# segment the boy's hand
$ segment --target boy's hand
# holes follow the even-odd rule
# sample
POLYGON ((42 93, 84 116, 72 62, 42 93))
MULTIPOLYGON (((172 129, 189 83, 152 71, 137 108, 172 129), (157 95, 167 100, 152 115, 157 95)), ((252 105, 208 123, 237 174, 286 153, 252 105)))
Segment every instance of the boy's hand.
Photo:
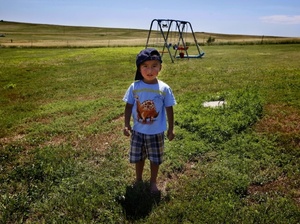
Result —
POLYGON ((171 141, 174 139, 175 135, 173 131, 174 130, 168 130, 167 135, 168 140, 171 141))
POLYGON ((130 136, 131 131, 132 131, 130 126, 128 127, 124 127, 123 132, 124 135, 126 136, 130 136))

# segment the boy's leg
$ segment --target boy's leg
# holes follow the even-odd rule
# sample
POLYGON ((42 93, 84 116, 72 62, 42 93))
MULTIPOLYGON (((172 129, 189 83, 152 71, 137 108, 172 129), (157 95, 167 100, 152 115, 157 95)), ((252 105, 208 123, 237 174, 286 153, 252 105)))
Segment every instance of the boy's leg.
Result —
POLYGON ((150 191, 152 192, 156 192, 158 191, 157 184, 156 185, 157 178, 159 167, 160 166, 152 162, 150 162, 151 175, 150 184, 150 191))
POLYGON ((141 160, 143 161, 140 161, 135 164, 136 168, 136 182, 142 181, 143 177, 142 179, 143 172, 145 161, 146 160, 141 160))
POLYGON ((143 134, 133 131, 131 136, 131 140, 130 159, 130 163, 135 163, 136 175, 136 182, 138 182, 142 181, 143 178, 142 178, 145 161, 146 155, 145 149, 143 146, 143 134))
POLYGON ((157 187, 157 179, 159 168, 159 164, 163 163, 162 162, 163 153, 164 145, 164 134, 163 132, 158 134, 150 136, 147 140, 148 158, 149 156, 151 173, 150 184, 150 191, 154 193, 159 192, 159 191, 157 187))

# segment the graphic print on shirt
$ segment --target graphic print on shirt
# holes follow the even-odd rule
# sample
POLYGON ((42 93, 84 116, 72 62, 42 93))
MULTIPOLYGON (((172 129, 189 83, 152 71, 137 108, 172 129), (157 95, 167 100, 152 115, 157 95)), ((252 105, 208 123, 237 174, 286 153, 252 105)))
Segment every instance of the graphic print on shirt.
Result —
POLYGON ((153 100, 146 100, 141 103, 137 94, 134 95, 137 105, 136 109, 137 111, 137 121, 142 123, 145 124, 149 124, 153 123, 155 119, 159 114, 156 110, 155 104, 153 100))

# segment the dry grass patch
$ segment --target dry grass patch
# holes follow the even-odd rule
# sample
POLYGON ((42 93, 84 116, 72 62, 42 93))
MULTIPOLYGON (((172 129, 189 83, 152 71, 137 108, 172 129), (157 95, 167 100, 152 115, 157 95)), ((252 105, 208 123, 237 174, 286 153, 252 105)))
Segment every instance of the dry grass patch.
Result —
POLYGON ((279 195, 284 196, 290 195, 293 199, 299 208, 300 206, 300 184, 299 177, 290 178, 282 176, 281 176, 276 180, 271 182, 264 185, 253 185, 248 188, 247 192, 250 197, 249 197, 248 201, 251 203, 255 203, 258 202, 254 199, 257 196, 267 195, 271 197, 279 195))
POLYGON ((265 107, 265 116, 259 121, 255 127, 256 131, 263 133, 267 133, 270 135, 279 135, 280 139, 282 140, 284 144, 290 144, 295 147, 300 147, 300 114, 298 110, 287 105, 282 105, 270 104, 265 107))
POLYGON ((20 141, 23 139, 24 139, 25 135, 23 134, 17 134, 17 135, 10 137, 6 137, 0 138, 0 145, 5 146, 13 142, 20 141))
MULTIPOLYGON (((255 130, 261 133, 266 134, 270 136, 276 136, 278 144, 282 146, 285 150, 289 150, 296 151, 300 150, 300 114, 298 109, 285 105, 270 104, 265 106, 265 111, 266 115, 255 125, 255 130)), ((250 196, 265 194, 272 195, 290 195, 300 208, 300 183, 298 175, 291 177, 281 176, 276 180, 261 186, 255 185, 249 187, 248 192, 250 196)))

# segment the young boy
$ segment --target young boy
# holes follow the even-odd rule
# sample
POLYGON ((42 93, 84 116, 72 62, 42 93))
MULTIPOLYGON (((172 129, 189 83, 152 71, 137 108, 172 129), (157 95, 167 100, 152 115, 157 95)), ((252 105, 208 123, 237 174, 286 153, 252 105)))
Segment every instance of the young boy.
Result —
POLYGON ((126 93, 123 99, 126 103, 125 110, 125 126, 123 131, 125 136, 131 136, 130 162, 135 163, 136 171, 136 184, 142 180, 143 171, 146 157, 150 160, 151 179, 150 180, 150 191, 153 193, 158 193, 159 191, 156 183, 159 166, 162 162, 164 143, 164 133, 167 129, 167 138, 171 141, 174 137, 174 124, 173 107, 176 103, 174 96, 170 87, 165 83, 157 79, 157 77, 162 67, 161 63, 162 63, 161 57, 158 51, 152 48, 148 48, 141 51, 136 58, 136 63, 137 69, 135 79, 136 81, 131 84, 126 93), (131 114, 133 119, 133 128, 130 124, 131 114))

